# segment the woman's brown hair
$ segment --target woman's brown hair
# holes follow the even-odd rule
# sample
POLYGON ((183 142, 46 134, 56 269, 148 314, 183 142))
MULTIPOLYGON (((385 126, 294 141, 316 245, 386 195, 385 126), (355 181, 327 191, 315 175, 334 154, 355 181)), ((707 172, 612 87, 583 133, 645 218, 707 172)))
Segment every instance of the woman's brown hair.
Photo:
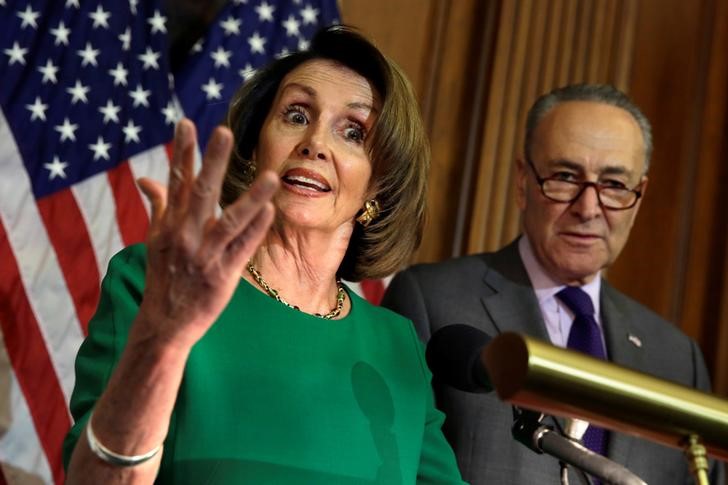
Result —
POLYGON ((379 216, 365 228, 356 223, 346 254, 337 275, 349 281, 383 277, 405 267, 421 240, 426 210, 427 179, 430 162, 430 151, 415 96, 410 84, 400 69, 363 36, 348 27, 332 26, 318 32, 307 50, 278 59, 259 71, 239 89, 232 101, 227 121, 235 136, 235 146, 223 186, 221 201, 223 206, 230 204, 249 188, 255 176, 255 165, 251 160, 262 126, 284 77, 295 68, 308 61, 319 59, 334 61, 352 70, 368 80, 373 86, 382 100, 381 111, 367 140, 367 146, 372 164, 371 188, 381 208, 379 216))

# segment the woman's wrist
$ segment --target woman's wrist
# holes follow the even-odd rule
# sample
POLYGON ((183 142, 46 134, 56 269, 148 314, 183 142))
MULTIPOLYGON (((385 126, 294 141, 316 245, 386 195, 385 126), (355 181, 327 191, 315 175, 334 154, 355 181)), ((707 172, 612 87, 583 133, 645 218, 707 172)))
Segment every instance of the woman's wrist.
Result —
POLYGON ((139 465, 149 460, 158 454, 164 446, 161 443, 152 449, 144 453, 135 455, 127 455, 115 452, 106 447, 96 436, 92 426, 93 416, 93 411, 89 416, 86 428, 86 436, 89 448, 96 457, 109 464, 122 467, 131 467, 139 465))

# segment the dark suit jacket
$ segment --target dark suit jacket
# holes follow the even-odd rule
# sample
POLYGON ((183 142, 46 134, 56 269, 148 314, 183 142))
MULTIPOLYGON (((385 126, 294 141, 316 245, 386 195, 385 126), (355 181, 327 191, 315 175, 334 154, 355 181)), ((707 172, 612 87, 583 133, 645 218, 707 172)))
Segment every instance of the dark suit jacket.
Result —
MULTIPOLYGON (((492 336, 507 331, 521 332, 548 341, 550 340, 535 296, 515 242, 497 252, 470 256, 435 264, 416 265, 396 276, 390 284, 382 304, 411 319, 425 342, 439 327, 457 323, 469 324, 492 336)), ((510 484, 535 485, 560 483, 558 460, 545 455, 538 455, 511 437, 512 407, 499 400, 495 394, 469 394, 433 381, 437 404, 447 417, 442 430, 455 450, 464 480, 474 484, 510 484)), ((695 342, 670 323, 602 281, 600 308, 609 359, 615 363, 702 390, 709 390, 709 378, 701 352, 695 342)), ((651 485, 680 484, 693 483, 681 451, 622 434, 611 433, 608 452, 610 458, 624 465, 651 485)), ((725 485, 724 468, 713 463, 711 470, 711 485, 725 485)), ((579 483, 572 477, 571 483, 579 483)))

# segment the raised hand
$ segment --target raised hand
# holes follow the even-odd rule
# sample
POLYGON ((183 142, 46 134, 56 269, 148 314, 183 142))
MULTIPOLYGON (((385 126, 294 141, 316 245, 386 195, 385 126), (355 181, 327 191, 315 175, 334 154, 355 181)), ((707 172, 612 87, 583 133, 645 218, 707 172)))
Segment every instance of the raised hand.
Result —
POLYGON ((146 284, 140 315, 148 328, 140 329, 145 338, 160 338, 171 343, 190 347, 203 335, 223 310, 240 280, 245 264, 255 251, 267 232, 273 219, 274 210, 271 199, 279 184, 277 177, 271 172, 260 173, 250 190, 220 214, 216 214, 221 187, 232 147, 232 135, 229 129, 220 126, 213 132, 202 161, 202 167, 198 175, 194 176, 194 158, 196 143, 196 131, 192 121, 184 119, 177 125, 168 188, 148 179, 139 179, 140 188, 151 202, 152 212, 149 234, 147 239, 148 253, 146 284))

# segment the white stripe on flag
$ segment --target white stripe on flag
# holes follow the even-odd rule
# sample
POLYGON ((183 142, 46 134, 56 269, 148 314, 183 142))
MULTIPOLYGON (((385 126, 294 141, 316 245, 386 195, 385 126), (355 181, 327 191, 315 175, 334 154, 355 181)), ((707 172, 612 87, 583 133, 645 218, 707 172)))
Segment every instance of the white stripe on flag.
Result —
POLYGON ((75 312, 74 304, 69 294, 55 254, 32 195, 31 186, 17 147, 4 114, 0 110, 0 195, 0 216, 7 230, 9 243, 14 253, 29 302, 37 321, 59 381, 68 403, 73 388, 75 355, 83 339, 82 328, 75 312))
POLYGON ((84 220, 94 251, 100 276, 105 274, 108 263, 112 256, 124 247, 115 214, 115 203, 113 193, 109 186, 107 176, 105 172, 96 175, 72 186, 72 191, 84 220))

